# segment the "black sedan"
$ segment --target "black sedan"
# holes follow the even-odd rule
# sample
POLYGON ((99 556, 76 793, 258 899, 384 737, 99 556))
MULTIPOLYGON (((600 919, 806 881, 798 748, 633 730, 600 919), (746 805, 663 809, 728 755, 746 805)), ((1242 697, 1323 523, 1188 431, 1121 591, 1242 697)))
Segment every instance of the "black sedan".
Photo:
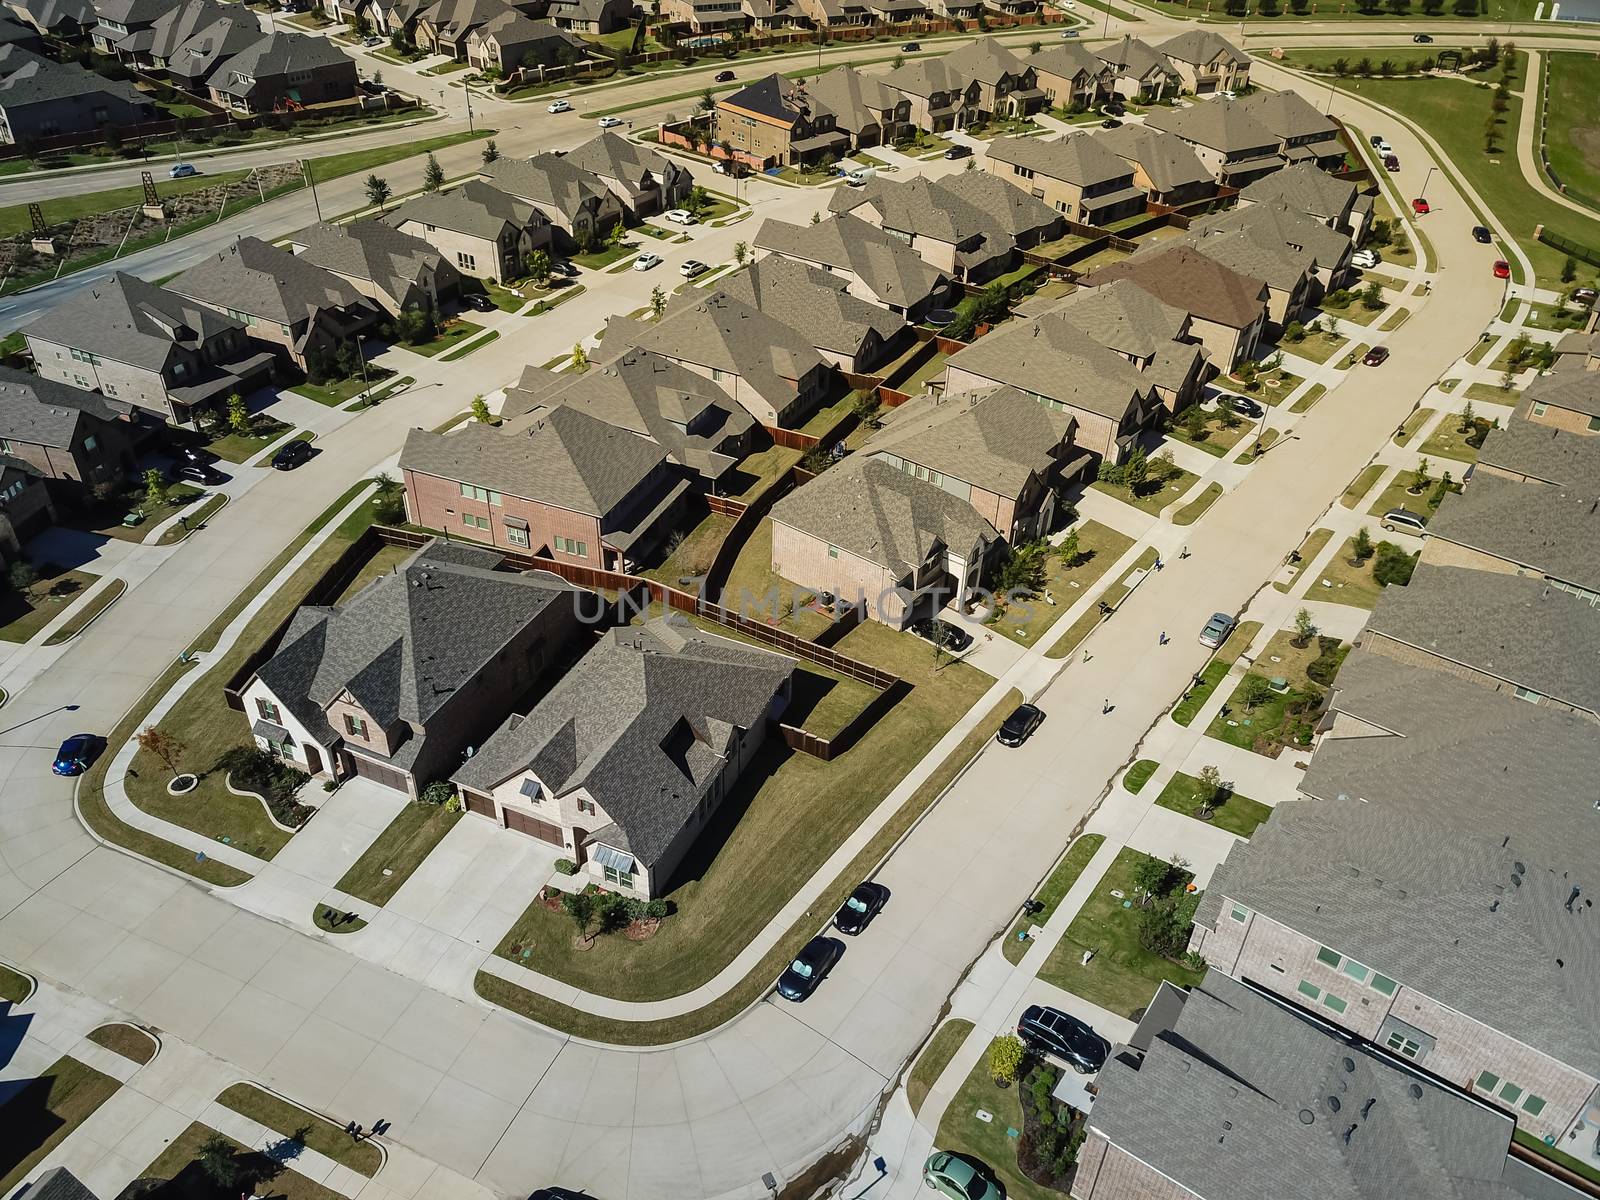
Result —
POLYGON ((1107 129, 1113 129, 1121 127, 1122 123, 1120 120, 1114 117, 1108 117, 1101 122, 1101 127, 1107 129))
POLYGON ((196 462, 181 462, 174 465, 170 472, 171 478, 177 481, 202 484, 206 486, 215 486, 226 482, 226 476, 207 464, 196 462))
POLYGON ((731 70, 724 70, 714 75, 714 82, 721 83, 735 81, 735 73, 731 70))
POLYGON ((799 1002, 810 996, 843 954, 844 945, 836 939, 821 935, 811 939, 780 977, 777 983, 777 994, 792 1002, 799 1002))
POLYGON ((1432 36, 1420 33, 1413 36, 1413 42, 1416 44, 1432 44, 1434 40, 1432 36))
POLYGON ((484 312, 493 311, 496 307, 492 299, 488 295, 481 293, 468 293, 462 297, 464 304, 477 311, 484 312))
POLYGON ((863 882, 854 891, 834 916, 834 925, 842 933, 853 935, 860 934, 882 908, 889 897, 889 889, 872 882, 863 882))
POLYGON ((972 156, 973 151, 971 147, 964 144, 954 144, 947 149, 944 153, 944 157, 948 160, 955 160, 972 156))
POLYGON ((923 619, 912 624, 911 631, 917 636, 952 653, 961 653, 973 644, 972 635, 957 625, 940 619, 923 619))
POLYGON ((208 465, 216 461, 215 455, 201 447, 192 445, 186 445, 178 448, 176 452, 178 458, 181 462, 198 465, 208 465))
POLYGON ((1081 1020, 1063 1011, 1047 1006, 1031 1005, 1023 1013, 1017 1026, 1017 1035, 1031 1050, 1060 1057, 1081 1074, 1095 1073, 1103 1066, 1111 1048, 1109 1042, 1081 1020))
POLYGON ((272 457, 272 467, 277 470, 290 470, 310 460, 313 453, 310 443, 302 440, 290 441, 272 457))
POLYGON ((1004 721, 996 736, 996 740, 1002 745, 1010 747, 1020 746, 1035 730, 1042 722, 1044 714, 1036 705, 1025 703, 1018 706, 1004 721))
POLYGON ((1472 235, 1475 241, 1481 244, 1488 244, 1492 242, 1492 233, 1487 227, 1480 225, 1475 225, 1472 230, 1472 235))
POLYGON ((1227 402, 1235 412, 1253 419, 1259 419, 1264 413, 1264 409, 1259 403, 1247 397, 1235 395, 1227 396, 1227 402))

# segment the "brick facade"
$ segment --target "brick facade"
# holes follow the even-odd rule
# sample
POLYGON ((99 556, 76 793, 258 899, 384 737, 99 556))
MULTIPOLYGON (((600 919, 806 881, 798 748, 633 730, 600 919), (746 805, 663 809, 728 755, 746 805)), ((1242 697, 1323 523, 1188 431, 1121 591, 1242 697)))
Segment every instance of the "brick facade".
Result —
POLYGON ((1567 432, 1588 435, 1600 434, 1600 417, 1593 417, 1588 414, 1543 401, 1528 401, 1518 413, 1529 421, 1567 432))

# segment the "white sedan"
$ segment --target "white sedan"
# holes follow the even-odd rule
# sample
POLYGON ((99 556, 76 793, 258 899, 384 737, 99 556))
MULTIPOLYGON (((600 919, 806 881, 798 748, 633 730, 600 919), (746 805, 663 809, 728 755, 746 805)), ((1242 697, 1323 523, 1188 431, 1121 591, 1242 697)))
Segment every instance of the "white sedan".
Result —
POLYGON ((663 219, 681 225, 692 225, 696 223, 696 217, 687 210, 679 208, 663 212, 663 219))
POLYGON ((567 112, 572 110, 572 106, 569 101, 563 98, 559 98, 552 101, 547 107, 547 112, 553 114, 567 112))
POLYGON ((601 129, 607 129, 617 127, 624 124, 623 119, 615 116, 606 116, 599 119, 598 124, 601 129))
POLYGON ((640 255, 634 260, 633 269, 637 271, 645 271, 650 270, 661 264, 663 260, 660 256, 653 253, 646 252, 640 255))

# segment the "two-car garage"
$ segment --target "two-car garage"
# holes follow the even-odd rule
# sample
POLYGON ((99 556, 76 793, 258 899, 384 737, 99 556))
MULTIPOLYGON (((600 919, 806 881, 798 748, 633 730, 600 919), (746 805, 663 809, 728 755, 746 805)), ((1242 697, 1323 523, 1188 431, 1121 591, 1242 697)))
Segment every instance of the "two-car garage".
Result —
POLYGON ((346 757, 353 772, 357 775, 371 780, 386 787, 406 793, 410 793, 409 777, 406 773, 393 767, 367 759, 358 754, 347 753, 346 757))
POLYGON ((502 808, 505 828, 525 834, 558 846, 564 845, 561 827, 509 808, 502 808))

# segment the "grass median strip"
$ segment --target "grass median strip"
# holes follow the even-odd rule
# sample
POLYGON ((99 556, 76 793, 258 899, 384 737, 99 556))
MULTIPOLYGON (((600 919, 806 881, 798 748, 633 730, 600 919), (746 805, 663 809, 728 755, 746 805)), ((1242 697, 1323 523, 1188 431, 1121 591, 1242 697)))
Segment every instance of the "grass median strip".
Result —
POLYGON ((62 625, 45 640, 45 645, 58 645, 70 640, 108 609, 126 590, 126 582, 119 578, 113 578, 84 604, 80 605, 62 625))
POLYGON ((440 361, 454 361, 464 357, 488 345, 500 337, 500 331, 491 329, 486 335, 470 343, 462 345, 440 356, 440 361))
POLYGON ((382 1151, 368 1141, 355 1142, 336 1123, 249 1083, 237 1083, 228 1088, 216 1098, 220 1104, 351 1169, 369 1179, 376 1174, 383 1161, 382 1151))
POLYGON ((186 511, 179 522, 176 522, 163 531, 155 544, 162 545, 172 544, 183 540, 202 526, 207 520, 228 503, 228 495, 221 493, 214 493, 192 511, 186 511))
MULTIPOLYGON (((388 903, 401 886, 461 817, 461 812, 452 813, 439 805, 412 803, 403 808, 338 882, 338 890, 380 907, 388 903)), ((344 926, 338 932, 351 932, 344 926)))
POLYGON ((914 1064, 906 1082, 907 1099, 914 1114, 918 1113, 929 1092, 973 1029, 973 1022, 957 1017, 943 1023, 928 1042, 914 1064))
POLYGON ((1062 900, 1081 875, 1096 852, 1104 842, 1104 836, 1097 834, 1084 834, 1074 841, 1033 898, 1041 907, 1034 914, 1021 916, 1010 930, 1002 947, 1003 955, 1013 964, 1020 962, 1030 944, 1022 935, 1033 925, 1044 926, 1054 913, 1062 900))
POLYGON ((29 977, 7 966, 0 964, 0 1000, 5 1000, 20 1004, 32 994, 33 984, 29 977))
POLYGON ((1220 484, 1213 483, 1208 485, 1200 495, 1175 513, 1171 519, 1174 525, 1187 526, 1199 520, 1209 508, 1222 494, 1223 490, 1220 484))
POLYGON ((90 1041, 141 1065, 147 1063, 155 1056, 158 1047, 154 1037, 142 1029, 126 1023, 116 1022, 95 1028, 86 1035, 90 1041))

